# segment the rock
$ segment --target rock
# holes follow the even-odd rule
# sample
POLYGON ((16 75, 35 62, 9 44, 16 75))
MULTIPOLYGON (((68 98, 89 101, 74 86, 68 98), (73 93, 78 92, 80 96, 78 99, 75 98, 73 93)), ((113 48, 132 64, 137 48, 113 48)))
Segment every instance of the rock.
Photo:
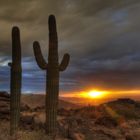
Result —
POLYGON ((32 110, 36 112, 43 110, 45 110, 45 106, 38 106, 32 109, 32 110))
POLYGON ((9 115, 10 111, 9 108, 1 108, 0 110, 0 114, 7 115, 9 115))
POLYGON ((71 139, 74 140, 85 140, 85 136, 79 132, 76 133, 76 132, 72 134, 71 135, 71 139))
POLYGON ((0 101, 5 101, 9 102, 10 100, 10 98, 2 97, 0 97, 0 101))
POLYGON ((0 91, 0 97, 9 98, 10 98, 10 96, 7 92, 3 91, 0 91))
POLYGON ((0 119, 9 120, 10 108, 10 95, 6 92, 0 92, 0 119))
POLYGON ((100 125, 102 125, 108 127, 116 127, 118 125, 117 120, 114 119, 110 117, 107 116, 105 117, 106 116, 98 118, 95 122, 95 124, 100 125))
POLYGON ((30 111, 31 110, 29 106, 25 104, 21 103, 21 109, 20 107, 21 112, 26 111, 30 111))
POLYGON ((61 116, 70 116, 70 111, 66 109, 62 108, 58 110, 58 114, 61 116))
POLYGON ((30 116, 26 115, 27 116, 21 116, 21 123, 25 124, 30 125, 34 123, 34 116, 30 116))
POLYGON ((132 137, 134 136, 127 135, 125 139, 128 140, 136 140, 132 137))
POLYGON ((9 107, 9 103, 4 101, 1 101, 0 99, 0 108, 7 107, 9 107))
POLYGON ((34 120, 34 116, 27 115, 25 116, 21 116, 20 121, 20 123, 21 127, 29 130, 33 130, 34 128, 34 124, 35 124, 34 120))

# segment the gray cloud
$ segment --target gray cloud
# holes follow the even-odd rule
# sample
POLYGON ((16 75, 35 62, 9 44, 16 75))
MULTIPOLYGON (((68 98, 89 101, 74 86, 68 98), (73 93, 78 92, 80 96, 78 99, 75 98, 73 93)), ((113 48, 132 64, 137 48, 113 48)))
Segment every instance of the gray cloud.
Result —
POLYGON ((60 62, 64 53, 69 52, 71 56, 71 60, 69 68, 62 74, 60 86, 61 91, 70 91, 83 89, 88 86, 110 88, 138 88, 140 84, 140 61, 140 21, 139 17, 140 7, 140 2, 137 0, 116 0, 118 1, 110 0, 63 0, 59 1, 51 0, 45 1, 47 0, 25 0, 23 1, 19 0, 9 1, 0 0, 0 19, 1 23, 0 30, 1 35, 0 40, 0 80, 1 82, 0 89, 8 90, 9 86, 9 68, 5 65, 11 58, 11 27, 15 25, 19 26, 21 30, 21 36, 23 57, 23 91, 42 92, 45 90, 45 72, 39 69, 36 63, 33 55, 32 44, 34 40, 40 41, 42 51, 47 61, 48 31, 48 14, 55 14, 57 19, 58 32, 59 36, 59 46, 60 62))

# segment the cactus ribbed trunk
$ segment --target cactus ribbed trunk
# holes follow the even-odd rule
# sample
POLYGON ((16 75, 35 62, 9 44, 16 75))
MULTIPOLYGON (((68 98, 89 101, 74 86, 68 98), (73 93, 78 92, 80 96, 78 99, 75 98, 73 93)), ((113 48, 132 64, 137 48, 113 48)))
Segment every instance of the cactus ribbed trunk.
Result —
POLYGON ((59 88, 59 72, 58 55, 58 40, 56 28, 56 23, 54 18, 49 18, 49 50, 48 59, 47 76, 47 85, 46 94, 47 92, 46 101, 46 132, 50 134, 56 131, 56 127, 57 113, 58 100, 59 88))
POLYGON ((18 27, 13 27, 12 32, 12 63, 9 63, 9 65, 11 68, 11 72, 10 89, 11 98, 10 103, 10 133, 11 135, 15 135, 17 132, 20 119, 20 104, 21 88, 22 73, 21 62, 21 50, 20 37, 20 33, 18 27))
POLYGON ((51 133, 56 132, 56 128, 57 112, 58 102, 59 86, 59 75, 58 70, 56 71, 47 70, 47 89, 46 104, 46 132, 49 134, 53 134, 51 133))
POLYGON ((60 71, 64 71, 68 65, 70 56, 68 55, 70 54, 65 54, 63 57, 61 64, 59 66, 58 59, 58 40, 56 26, 55 16, 51 15, 50 14, 48 23, 49 25, 49 46, 48 61, 48 65, 45 61, 42 55, 39 43, 36 40, 33 45, 34 49, 34 52, 37 63, 41 69, 46 70, 47 75, 46 84, 46 133, 49 135, 54 135, 56 132, 57 126, 56 128, 57 118, 58 99, 59 97, 59 73, 60 71))

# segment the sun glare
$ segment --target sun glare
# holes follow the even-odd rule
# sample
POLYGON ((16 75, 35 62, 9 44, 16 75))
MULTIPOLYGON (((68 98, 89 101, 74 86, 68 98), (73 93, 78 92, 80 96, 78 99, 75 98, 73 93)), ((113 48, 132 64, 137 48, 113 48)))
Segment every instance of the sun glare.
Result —
POLYGON ((98 91, 94 90, 93 91, 89 91, 89 94, 88 92, 89 97, 94 98, 98 98, 102 96, 103 92, 102 91, 98 91))
POLYGON ((89 90, 91 91, 83 92, 81 93, 81 97, 90 98, 97 99, 102 98, 109 92, 105 91, 95 90, 89 90))

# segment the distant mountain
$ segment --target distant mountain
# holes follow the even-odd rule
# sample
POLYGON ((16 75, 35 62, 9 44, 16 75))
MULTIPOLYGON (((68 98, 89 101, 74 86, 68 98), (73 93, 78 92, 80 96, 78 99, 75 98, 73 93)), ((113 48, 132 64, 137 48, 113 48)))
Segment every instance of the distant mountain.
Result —
MULTIPOLYGON (((21 111, 28 110, 41 109, 45 109, 45 95, 38 95, 34 94, 31 94, 27 95, 22 95, 21 98, 21 111)), ((3 91, 0 91, 0 118, 3 118, 3 116, 7 115, 8 119, 9 118, 10 108, 10 96, 7 92, 3 91)), ((77 105, 72 103, 66 102, 68 101, 59 100, 59 109, 62 108, 69 109, 73 108, 74 109, 80 107, 77 105)))
MULTIPOLYGON (((27 95, 23 94, 21 98, 21 102, 24 104, 28 105, 30 108, 45 107, 45 100, 46 96, 42 94, 29 94, 27 95)), ((79 107, 79 105, 62 100, 59 100, 59 108, 71 109, 72 107, 74 109, 79 107)))

